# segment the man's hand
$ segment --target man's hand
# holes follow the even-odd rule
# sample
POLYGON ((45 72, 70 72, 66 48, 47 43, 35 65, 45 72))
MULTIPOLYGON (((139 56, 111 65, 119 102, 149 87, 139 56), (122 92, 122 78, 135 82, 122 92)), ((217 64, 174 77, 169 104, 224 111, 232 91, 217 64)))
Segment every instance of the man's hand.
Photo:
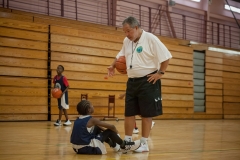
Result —
POLYGON ((115 69, 112 65, 107 68, 108 70, 108 76, 111 77, 115 75, 115 69))
POLYGON ((161 79, 162 78, 162 74, 156 73, 154 74, 150 74, 146 76, 149 77, 147 81, 150 83, 153 82, 153 84, 155 84, 157 80, 161 79))

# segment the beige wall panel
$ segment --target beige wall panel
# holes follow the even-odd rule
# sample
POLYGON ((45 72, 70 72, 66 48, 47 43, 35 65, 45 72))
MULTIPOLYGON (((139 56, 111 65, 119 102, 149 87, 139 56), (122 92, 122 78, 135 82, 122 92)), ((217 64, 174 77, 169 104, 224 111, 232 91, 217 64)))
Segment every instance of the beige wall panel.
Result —
POLYGON ((125 37, 125 36, 123 33, 120 37, 120 35, 106 34, 94 32, 91 31, 81 30, 70 28, 55 26, 51 26, 51 33, 60 35, 64 35, 80 37, 84 38, 91 39, 101 40, 114 42, 123 43, 123 41, 125 37))
POLYGON ((21 48, 31 49, 42 50, 46 50, 48 49, 48 45, 47 42, 40 42, 27 40, 23 40, 11 38, 0 37, 0 46, 14 47, 21 48))
MULTIPOLYGON (((107 90, 125 90, 126 88, 126 84, 124 83, 113 83, 103 82, 99 82, 83 81, 77 81, 69 80, 69 86, 72 88, 86 89, 90 89, 107 90)), ((53 83, 52 86, 53 88, 53 83)))
POLYGON ((38 24, 30 22, 25 22, 17 20, 10 19, 4 18, 0 18, 0 26, 8 27, 12 28, 16 28, 20 29, 29 30, 40 32, 48 32, 48 25, 38 24))
POLYGON ((156 119, 193 119, 193 114, 165 114, 161 115, 153 118, 156 119))
MULTIPOLYGON (((227 72, 223 71, 223 77, 226 78, 239 79, 240 79, 240 73, 235 73, 227 72)), ((239 81, 239 80, 238 79, 238 81, 239 81)))
POLYGON ((237 119, 240 119, 240 115, 224 115, 224 119, 235 119, 233 120, 237 119))
POLYGON ((205 76, 205 82, 211 82, 222 83, 222 77, 215 77, 209 76, 205 76))
POLYGON ((107 42, 105 41, 95 40, 83 38, 75 37, 66 36, 60 35, 56 35, 52 34, 51 37, 51 42, 54 43, 61 43, 65 44, 78 45, 90 47, 101 48, 106 49, 110 49, 118 51, 120 51, 122 47, 122 43, 107 42))
POLYGON ((30 105, 43 106, 43 105, 47 106, 48 102, 47 97, 23 97, 17 96, 19 97, 13 96, 0 96, 0 102, 1 106, 6 105, 17 105, 15 106, 24 105, 30 105))
POLYGON ((56 69, 59 64, 63 65, 65 69, 64 73, 65 72, 70 71, 81 71, 85 72, 100 73, 106 73, 107 75, 107 67, 109 66, 105 65, 107 66, 103 66, 88 64, 72 63, 66 62, 62 62, 52 61, 51 64, 51 69, 56 69))
POLYGON ((170 58, 169 64, 174 65, 185 66, 189 67, 193 67, 193 61, 192 60, 188 60, 176 59, 174 56, 171 60, 170 58))
POLYGON ((206 89, 205 92, 206 95, 223 95, 223 90, 210 89, 206 89))
MULTIPOLYGON (((116 74, 115 76, 111 77, 109 77, 106 79, 103 77, 107 76, 107 73, 99 74, 95 73, 81 72, 66 71, 62 73, 64 74, 63 75, 69 80, 71 79, 72 80, 81 80, 85 81, 83 80, 90 81, 96 81, 113 82, 127 82, 128 78, 127 75, 123 74, 116 74)), ((57 75, 55 70, 52 70, 52 79, 57 75)), ((115 72, 117 72, 116 70, 115 72)))
POLYGON ((224 65, 223 68, 224 71, 235 72, 239 73, 240 71, 240 67, 230 66, 228 66, 224 65))
POLYGON ((223 65, 210 63, 205 63, 205 67, 206 69, 217 70, 221 70, 222 72, 223 68, 223 65))
POLYGON ((48 113, 48 107, 47 105, 43 106, 34 106, 36 105, 30 106, 9 106, 1 105, 0 108, 0 113, 5 114, 9 113, 12 114, 18 113, 16 114, 23 113, 25 114, 30 113, 48 113))
MULTIPOLYGON (((109 28, 105 29, 100 27, 95 27, 97 26, 94 26, 98 24, 94 24, 92 27, 90 26, 80 24, 78 24, 82 22, 78 21, 74 21, 76 22, 80 22, 78 23, 71 23, 74 22, 70 20, 71 22, 62 21, 61 19, 61 21, 47 18, 35 17, 34 18, 34 22, 37 23, 47 24, 56 26, 57 25, 62 27, 63 26, 74 28, 87 31, 94 32, 98 32, 108 34, 113 34, 122 35, 122 33, 120 32, 118 32, 114 29, 116 28, 109 28)), ((110 27, 105 25, 104 25, 100 25, 104 27, 110 27)))
POLYGON ((223 64, 223 59, 222 58, 218 58, 214 57, 215 58, 206 56, 205 61, 207 63, 221 64, 223 64))
POLYGON ((0 53, 1 56, 16 57, 28 58, 39 59, 43 59, 47 60, 48 59, 48 55, 47 51, 40 51, 34 50, 22 49, 14 48, 4 47, 0 47, 1 52, 0 53))
POLYGON ((225 53, 227 54, 223 54, 223 60, 227 59, 234 60, 240 61, 238 60, 240 60, 240 56, 236 54, 229 54, 225 53))
POLYGON ((48 83, 47 79, 31 78, 13 77, 1 76, 0 80, 0 84, 5 86, 18 86, 23 87, 21 86, 27 87, 42 88, 46 87, 47 89, 48 83))
POLYGON ((223 77, 223 83, 226 84, 233 84, 240 85, 240 79, 226 78, 223 77))
POLYGON ((207 115, 201 114, 194 114, 193 117, 193 119, 222 119, 222 115, 216 114, 205 114, 207 115))
POLYGON ((0 75, 11 76, 19 76, 34 77, 38 77, 47 78, 47 70, 43 69, 39 69, 25 68, 10 67, 6 67, 0 66, 0 75))
POLYGON ((192 62, 193 58, 193 54, 191 53, 187 53, 175 51, 170 51, 174 59, 175 58, 182 59, 191 60, 192 62))
POLYGON ((163 100, 162 102, 162 106, 167 107, 185 107, 189 108, 192 107, 193 109, 194 103, 193 99, 192 101, 187 101, 177 100, 179 101, 173 100, 163 100))
POLYGON ((112 64, 112 63, 114 59, 112 57, 108 58, 104 57, 98 57, 86 55, 81 55, 65 53, 56 52, 52 52, 51 55, 51 60, 61 61, 72 62, 82 63, 95 64, 104 65, 108 65, 112 64))
POLYGON ((223 97, 221 96, 206 96, 206 100, 205 98, 206 102, 222 102, 223 101, 223 97))
POLYGON ((166 71, 162 79, 174 79, 185 80, 189 80, 189 81, 193 80, 193 73, 192 75, 190 74, 177 73, 169 72, 166 71))
POLYGON ((222 102, 206 102, 205 105, 207 109, 211 109, 218 108, 218 109, 222 108, 222 102))
POLYGON ((170 107, 172 108, 164 107, 163 108, 163 114, 167 114, 171 113, 180 114, 178 113, 182 114, 181 113, 189 114, 193 114, 194 110, 193 112, 193 108, 178 108, 170 107))
POLYGON ((33 22, 33 17, 31 16, 21 15, 5 12, 0 12, 0 17, 9 18, 9 19, 13 19, 21 21, 33 22))
POLYGON ((174 45, 170 44, 165 44, 165 46, 171 51, 169 52, 174 51, 187 53, 191 53, 192 54, 193 53, 193 49, 191 47, 181 46, 174 45))
POLYGON ((224 53, 212 51, 207 50, 205 54, 207 58, 208 57, 215 57, 222 58, 224 54, 224 53))
POLYGON ((239 97, 235 96, 237 97, 229 96, 223 96, 223 101, 226 102, 235 102, 239 103, 240 101, 240 97, 238 96, 239 97))
POLYGON ((169 65, 167 68, 167 72, 171 72, 169 71, 174 72, 183 73, 192 74, 193 72, 193 67, 184 67, 172 65, 169 65))
POLYGON ((223 73, 222 71, 212 70, 206 69, 205 71, 205 75, 212 76, 222 77, 223 73))
POLYGON ((162 86, 162 93, 168 93, 183 94, 188 94, 192 95, 193 93, 193 88, 186 88, 174 87, 170 87, 162 86))
POLYGON ((183 100, 189 101, 193 100, 193 95, 186 95, 180 94, 182 95, 178 94, 168 94, 164 93, 163 95, 162 93, 162 100, 181 100, 185 101, 183 100))
POLYGON ((39 97, 37 96, 42 97, 46 97, 47 99, 48 93, 47 85, 46 88, 28 88, 12 87, 6 87, 0 86, 0 95, 2 95, 7 96, 5 95, 14 96, 20 96, 39 97))
POLYGON ((51 50, 54 51, 65 52, 69 53, 73 53, 89 55, 93 55, 105 57, 112 57, 113 61, 114 60, 116 56, 119 51, 113 50, 104 49, 94 48, 87 47, 81 46, 70 45, 54 43, 51 43, 51 50))
POLYGON ((240 109, 240 103, 228 103, 225 102, 223 103, 224 109, 240 109))
POLYGON ((40 120, 44 120, 44 121, 48 120, 48 115, 46 114, 4 114, 0 116, 0 121, 27 121, 40 120))
MULTIPOLYGON (((235 60, 223 59, 223 65, 227 65, 232 66, 240 67, 240 65, 239 60, 235 60)), ((240 57, 240 56, 239 55, 239 57, 240 57)))
POLYGON ((0 36, 2 36, 16 38, 26 39, 38 41, 46 41, 47 43, 48 39, 48 34, 46 33, 35 32, 31 31, 27 31, 23 30, 15 29, 0 27, 0 36))
POLYGON ((223 110, 222 109, 214 108, 207 108, 206 110, 206 114, 216 114, 214 115, 219 114, 223 115, 221 114, 223 114, 223 110))
POLYGON ((33 68, 47 69, 47 60, 39 60, 33 59, 17 58, 5 57, 1 57, 0 60, 0 64, 6 66, 24 67, 33 68))
POLYGON ((223 84, 219 83, 207 83, 209 82, 205 83, 205 88, 219 89, 222 89, 223 88, 223 84))
POLYGON ((193 81, 186 81, 176 80, 166 79, 162 79, 161 82, 163 86, 170 86, 185 87, 189 87, 193 88, 193 81))
POLYGON ((238 96, 240 99, 240 90, 223 90, 223 95, 234 96, 238 96))
POLYGON ((240 115, 240 109, 234 109, 228 110, 230 109, 224 109, 224 114, 231 115, 240 115))
POLYGON ((239 85, 231 84, 223 84, 223 90, 231 90, 240 91, 240 86, 239 85))

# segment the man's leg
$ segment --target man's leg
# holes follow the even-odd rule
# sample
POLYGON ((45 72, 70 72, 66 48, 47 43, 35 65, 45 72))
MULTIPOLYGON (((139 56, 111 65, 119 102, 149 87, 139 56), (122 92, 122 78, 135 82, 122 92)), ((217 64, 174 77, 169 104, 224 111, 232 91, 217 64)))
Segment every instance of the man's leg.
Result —
POLYGON ((129 117, 125 117, 125 125, 124 123, 125 131, 125 136, 132 136, 132 132, 134 128, 135 118, 135 116, 131 116, 129 117))
POLYGON ((147 138, 148 138, 151 130, 152 122, 152 117, 146 117, 148 118, 144 117, 146 118, 142 117, 142 137, 147 138))

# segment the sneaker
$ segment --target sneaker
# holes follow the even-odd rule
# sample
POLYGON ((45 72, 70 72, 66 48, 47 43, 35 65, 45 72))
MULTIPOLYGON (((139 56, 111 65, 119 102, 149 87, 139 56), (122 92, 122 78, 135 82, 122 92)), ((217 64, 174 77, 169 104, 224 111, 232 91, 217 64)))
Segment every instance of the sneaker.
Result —
POLYGON ((61 120, 57 120, 54 124, 54 126, 61 126, 61 120))
POLYGON ((64 123, 62 124, 65 126, 67 126, 73 124, 69 121, 71 120, 68 120, 64 123))
POLYGON ((125 154, 129 151, 130 151, 132 145, 136 144, 135 143, 131 141, 127 141, 125 140, 123 141, 124 143, 123 147, 121 144, 122 153, 125 154))
POLYGON ((134 128, 133 130, 133 134, 135 134, 139 133, 139 132, 138 128, 134 128))
POLYGON ((115 144, 117 145, 112 149, 116 152, 122 151, 121 150, 120 145, 119 144, 115 144))
POLYGON ((125 147, 126 148, 122 149, 122 153, 124 153, 124 154, 130 151, 133 151, 137 149, 141 146, 141 144, 140 140, 137 140, 133 142, 131 141, 132 142, 125 141, 126 143, 125 142, 125 147))
POLYGON ((141 143, 140 147, 133 151, 136 152, 140 153, 145 152, 149 152, 148 144, 146 143, 141 143))
POLYGON ((152 123, 151 130, 155 124, 155 122, 153 120, 152 123))

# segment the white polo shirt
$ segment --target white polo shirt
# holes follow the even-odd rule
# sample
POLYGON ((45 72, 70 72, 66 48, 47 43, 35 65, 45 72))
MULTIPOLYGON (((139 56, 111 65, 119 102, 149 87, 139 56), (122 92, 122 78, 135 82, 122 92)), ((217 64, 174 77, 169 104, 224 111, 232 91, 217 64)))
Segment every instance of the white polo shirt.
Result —
POLYGON ((116 57, 117 59, 121 56, 125 56, 126 60, 127 69, 127 73, 129 78, 133 78, 142 77, 159 69, 161 63, 173 57, 172 56, 172 55, 162 42, 154 35, 152 33, 146 32, 143 30, 142 34, 138 42, 135 43, 131 41, 126 37, 123 42, 123 46, 121 50, 116 57), (130 66, 131 64, 132 68, 130 70, 130 66))

